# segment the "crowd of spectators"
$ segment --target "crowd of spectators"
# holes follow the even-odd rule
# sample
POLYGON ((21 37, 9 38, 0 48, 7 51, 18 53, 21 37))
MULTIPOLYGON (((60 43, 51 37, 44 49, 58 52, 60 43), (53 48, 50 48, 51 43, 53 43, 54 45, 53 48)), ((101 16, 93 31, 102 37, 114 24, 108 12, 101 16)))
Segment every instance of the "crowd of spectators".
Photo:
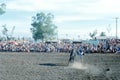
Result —
POLYGON ((1 41, 0 44, 0 52, 49 52, 47 53, 52 52, 64 52, 69 53, 74 47, 78 47, 83 50, 84 53, 116 53, 120 52, 120 44, 115 41, 117 40, 113 39, 109 39, 111 40, 107 40, 103 43, 104 42, 99 42, 97 45, 88 43, 69 43, 61 42, 57 43, 57 42, 52 43, 54 42, 47 43, 39 42, 35 43, 37 42, 22 41, 1 41))
POLYGON ((99 43, 97 45, 93 44, 83 44, 83 51, 86 53, 119 53, 120 51, 120 43, 114 39, 108 39, 110 40, 99 41, 99 43))
POLYGON ((59 43, 51 43, 53 42, 49 43, 41 42, 36 42, 22 41, 1 41, 0 44, 0 52, 69 52, 68 48, 69 50, 70 48, 70 46, 67 46, 70 44, 63 43, 57 44, 59 43))

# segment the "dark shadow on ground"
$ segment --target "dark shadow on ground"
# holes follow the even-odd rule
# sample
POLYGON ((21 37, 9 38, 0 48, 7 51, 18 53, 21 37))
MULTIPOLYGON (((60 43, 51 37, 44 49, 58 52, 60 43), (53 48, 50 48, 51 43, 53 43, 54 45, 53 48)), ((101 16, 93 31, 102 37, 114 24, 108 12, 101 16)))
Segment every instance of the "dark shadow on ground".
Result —
POLYGON ((43 63, 38 65, 45 66, 66 66, 68 65, 57 63, 43 63))

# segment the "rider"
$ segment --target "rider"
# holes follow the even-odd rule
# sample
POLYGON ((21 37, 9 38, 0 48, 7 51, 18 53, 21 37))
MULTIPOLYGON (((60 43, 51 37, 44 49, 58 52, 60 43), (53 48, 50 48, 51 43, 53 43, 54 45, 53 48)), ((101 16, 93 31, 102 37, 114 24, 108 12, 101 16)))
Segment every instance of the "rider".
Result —
POLYGON ((79 45, 78 50, 77 48, 77 53, 81 58, 84 54, 84 49, 82 45, 79 45))

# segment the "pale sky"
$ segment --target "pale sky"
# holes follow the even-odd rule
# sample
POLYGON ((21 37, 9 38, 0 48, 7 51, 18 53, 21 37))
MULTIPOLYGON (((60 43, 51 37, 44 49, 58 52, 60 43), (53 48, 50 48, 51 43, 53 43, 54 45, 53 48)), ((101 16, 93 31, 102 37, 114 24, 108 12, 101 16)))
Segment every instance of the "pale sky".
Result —
MULTIPOLYGON (((120 17, 120 0, 0 0, 0 3, 4 3, 7 5, 6 9, 6 13, 0 16, 0 24, 1 26, 5 24, 7 25, 7 28, 11 30, 12 27, 15 26, 14 36, 19 37, 30 37, 32 36, 30 30, 31 26, 32 16, 34 16, 39 12, 51 13, 55 16, 54 20, 54 24, 57 25, 58 29, 58 37, 62 38, 63 36, 64 38, 66 37, 73 39, 78 38, 79 35, 79 38, 85 39, 89 38, 89 33, 95 31, 93 30, 97 30, 99 36, 100 32, 106 32, 107 35, 110 35, 115 36, 116 26, 115 18, 118 17, 120 17), (107 29, 110 29, 110 32, 108 33, 107 29), (66 35, 67 33, 67 36, 66 35)), ((120 38, 120 19, 118 19, 118 35, 120 38)), ((2 30, 2 27, 0 27, 0 30, 2 30)))

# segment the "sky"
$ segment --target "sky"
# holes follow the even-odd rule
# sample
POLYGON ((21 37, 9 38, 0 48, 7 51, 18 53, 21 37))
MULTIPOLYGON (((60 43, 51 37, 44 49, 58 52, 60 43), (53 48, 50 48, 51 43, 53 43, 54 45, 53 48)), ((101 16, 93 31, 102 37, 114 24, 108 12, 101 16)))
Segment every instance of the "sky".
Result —
MULTIPOLYGON (((31 31, 30 31, 32 20, 32 16, 33 16, 37 15, 35 14, 41 12, 48 13, 52 13, 54 16, 54 21, 53 19, 54 24, 58 27, 56 31, 58 31, 58 38, 62 38, 79 39, 89 39, 89 33, 90 33, 96 30, 98 34, 95 36, 99 36, 101 32, 106 32, 106 35, 111 36, 115 36, 116 34, 116 17, 118 17, 117 23, 118 27, 118 37, 120 37, 120 18, 119 20, 120 14, 120 0, 0 0, 0 4, 3 3, 7 4, 6 9, 6 13, 2 15, 0 15, 0 26, 1 26, 5 24, 9 30, 9 32, 11 35, 12 27, 15 26, 15 30, 14 31, 13 36, 18 37, 32 37, 31 31)), ((2 31, 2 27, 0 27, 0 32, 2 31)), ((0 35, 2 34, 1 32, 0 35)))

